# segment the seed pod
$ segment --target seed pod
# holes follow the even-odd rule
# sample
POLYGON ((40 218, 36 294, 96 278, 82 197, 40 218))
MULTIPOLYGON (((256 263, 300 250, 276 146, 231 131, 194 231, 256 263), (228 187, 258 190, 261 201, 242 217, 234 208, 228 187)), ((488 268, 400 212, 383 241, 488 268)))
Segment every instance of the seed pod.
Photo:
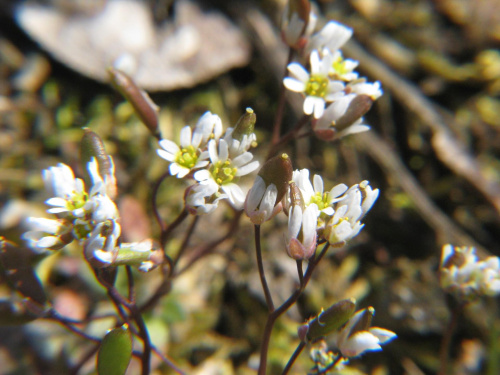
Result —
POLYGON ((146 92, 140 89, 128 75, 121 71, 111 67, 108 70, 112 85, 131 103, 134 109, 141 120, 155 137, 158 139, 162 139, 158 125, 159 121, 159 107, 154 103, 146 92))

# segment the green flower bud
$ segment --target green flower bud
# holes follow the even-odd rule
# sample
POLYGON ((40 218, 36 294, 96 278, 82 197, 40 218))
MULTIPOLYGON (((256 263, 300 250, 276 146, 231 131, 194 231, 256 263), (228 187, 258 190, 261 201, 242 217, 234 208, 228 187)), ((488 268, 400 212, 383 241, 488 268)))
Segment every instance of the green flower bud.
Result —
POLYGON ((355 311, 355 300, 352 298, 340 301, 323 311, 316 317, 299 327, 299 338, 303 341, 312 341, 317 339, 337 330, 341 327, 351 318, 355 311))
POLYGON ((241 116, 237 122, 231 135, 235 139, 241 142, 243 138, 246 134, 248 136, 254 132, 254 128, 256 121, 256 115, 251 108, 247 108, 246 113, 241 116))

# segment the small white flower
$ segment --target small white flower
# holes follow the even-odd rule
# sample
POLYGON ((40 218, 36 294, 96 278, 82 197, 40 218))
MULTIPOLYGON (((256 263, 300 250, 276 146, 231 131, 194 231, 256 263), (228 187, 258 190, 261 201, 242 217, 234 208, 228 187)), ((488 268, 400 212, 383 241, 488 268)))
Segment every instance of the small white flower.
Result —
POLYGON ((360 327, 359 325, 365 317, 366 314, 373 315, 375 310, 371 308, 360 310, 354 314, 343 328, 332 336, 331 339, 334 344, 340 351, 343 357, 356 357, 367 351, 374 351, 381 350, 381 344, 384 344, 397 337, 395 333, 391 331, 377 327, 370 327, 371 315, 364 327, 360 327))
POLYGON ((318 50, 322 51, 325 49, 327 49, 333 53, 343 46, 351 37, 353 33, 352 29, 349 28, 335 21, 329 21, 319 32, 315 34, 310 38, 309 42, 306 47, 306 50, 308 53, 314 50, 318 50))
POLYGON ((256 170, 259 166, 259 161, 250 162, 253 158, 253 154, 249 152, 245 152, 233 159, 229 159, 229 150, 227 142, 221 138, 218 143, 214 140, 210 140, 208 144, 208 150, 211 163, 208 169, 200 170, 194 174, 194 178, 202 184, 215 184, 221 188, 223 192, 227 195, 230 202, 235 208, 240 209, 243 207, 245 196, 240 187, 234 182, 235 178, 246 175, 256 170))
POLYGON ((346 86, 346 92, 350 93, 354 93, 358 95, 366 95, 370 97, 374 101, 383 95, 383 91, 381 87, 380 82, 377 81, 373 83, 366 82, 365 78, 352 82, 346 86))
POLYGON ((315 203, 320 212, 330 216, 334 214, 333 204, 343 199, 343 195, 347 190, 347 186, 344 184, 338 184, 329 191, 324 192, 324 183, 320 175, 314 175, 312 184, 309 178, 310 173, 308 169, 303 169, 301 170, 297 170, 293 172, 293 180, 301 190, 306 205, 315 203))
POLYGON ((60 249, 72 240, 71 233, 71 227, 68 227, 63 220, 56 220, 41 218, 29 217, 26 222, 30 229, 30 230, 24 233, 22 237, 32 249, 41 252, 47 249, 54 250, 60 249), (65 237, 69 234, 69 239, 65 237), (64 240, 61 238, 64 236, 64 240))
POLYGON ((343 244, 357 235, 364 226, 360 221, 373 205, 379 194, 379 189, 372 190, 367 181, 364 181, 353 186, 346 192, 344 199, 338 203, 333 216, 326 224, 324 235, 328 242, 333 245, 343 244))
POLYGON ((283 82, 286 88, 295 92, 303 93, 305 97, 303 108, 305 114, 309 115, 313 114, 316 119, 322 116, 325 108, 326 102, 331 102, 340 98, 344 95, 344 84, 340 81, 331 80, 329 77, 329 70, 332 65, 334 57, 325 50, 321 59, 318 52, 319 51, 313 50, 310 56, 311 74, 298 63, 292 63, 288 65, 288 70, 292 77, 286 77, 283 82))
POLYGON ((195 131, 193 135, 191 126, 186 126, 181 130, 180 137, 180 147, 175 143, 166 139, 159 141, 159 144, 162 149, 157 150, 158 155, 171 163, 169 167, 170 174, 179 178, 183 178, 184 177, 193 170, 208 166, 208 153, 200 151, 199 147, 203 137, 206 134, 201 131, 195 131))
POLYGON ((351 93, 328 105, 323 116, 319 119, 313 122, 313 129, 317 136, 321 139, 329 140, 338 139, 348 135, 362 132, 370 129, 370 126, 362 124, 362 118, 358 119, 351 124, 343 124, 344 128, 340 129, 336 128, 337 122, 343 118, 347 111, 352 101, 356 98, 357 94, 351 93))
POLYGON ((217 207, 220 200, 229 198, 226 194, 218 194, 219 187, 217 184, 197 184, 188 188, 186 192, 185 201, 186 208, 191 214, 200 215, 208 214, 214 211, 217 207))
POLYGON ((228 144, 229 152, 229 157, 234 158, 248 151, 252 147, 256 144, 257 138, 255 133, 247 134, 244 135, 241 141, 233 138, 232 135, 234 128, 228 128, 224 135, 224 141, 228 144))
POLYGON ((244 206, 245 212, 252 222, 256 225, 260 225, 275 216, 282 208, 281 203, 277 203, 276 201, 278 194, 278 190, 275 184, 266 185, 265 181, 259 176, 257 176, 253 185, 247 195, 244 206))
POLYGON ((300 48, 312 33, 316 24, 317 18, 313 11, 309 11, 309 16, 307 21, 307 25, 305 25, 305 20, 301 19, 297 12, 291 12, 289 3, 287 3, 283 12, 281 27, 281 32, 283 40, 290 46, 296 48, 300 48))
POLYGON ((70 215, 74 217, 82 217, 85 213, 83 207, 87 199, 87 194, 84 189, 84 184, 82 180, 74 177, 73 171, 66 165, 61 163, 54 167, 50 167, 42 172, 43 177, 47 190, 55 196, 45 201, 46 204, 53 207, 47 210, 48 213, 57 214, 61 216, 65 216, 70 215))
POLYGON ((478 260, 473 247, 455 247, 448 244, 443 246, 440 270, 440 282, 443 289, 455 295, 464 301, 468 301, 480 296, 493 296, 500 294, 500 261, 498 257, 489 257, 482 261, 478 260))
POLYGON ((330 68, 329 73, 331 78, 340 80, 348 82, 358 79, 358 73, 354 72, 354 69, 359 65, 358 61, 350 59, 344 59, 341 51, 334 51, 333 54, 333 62, 330 68))
POLYGON ((208 111, 200 117, 195 127, 195 133, 200 134, 201 136, 201 140, 198 146, 203 147, 211 139, 218 140, 222 134, 223 128, 221 120, 219 116, 208 111))
POLYGON ((111 265, 116 258, 118 252, 117 241, 121 233, 121 228, 118 222, 114 220, 106 220, 108 221, 98 223, 93 229, 88 239, 86 239, 84 246, 84 251, 86 259, 93 265, 97 267, 105 267, 111 265))

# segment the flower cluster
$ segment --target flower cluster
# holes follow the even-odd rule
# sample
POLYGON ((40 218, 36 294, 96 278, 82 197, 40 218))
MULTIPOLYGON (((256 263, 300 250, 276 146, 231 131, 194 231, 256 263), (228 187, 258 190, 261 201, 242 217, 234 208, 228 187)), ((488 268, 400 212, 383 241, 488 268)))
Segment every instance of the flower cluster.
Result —
MULTIPOLYGON (((300 227, 299 220, 303 230, 312 232, 302 236, 306 239, 315 236, 317 231, 319 237, 324 239, 334 246, 341 246, 358 234, 364 225, 360 221, 370 209, 380 193, 378 189, 373 190, 369 185, 368 181, 364 181, 349 188, 344 184, 338 184, 328 191, 324 191, 323 179, 318 175, 314 175, 312 184, 309 177, 310 173, 307 169, 293 171, 292 183, 296 185, 302 198, 304 215, 295 215, 291 209, 289 216, 289 235, 287 242, 291 242, 290 236, 298 232, 294 228, 300 227), (312 212, 307 216, 305 212, 312 212)), ((313 254, 312 250, 304 253, 303 259, 308 258, 313 254)), ((294 201, 291 196, 298 193, 291 193, 288 205, 294 201)))
POLYGON ((381 328, 371 326, 375 311, 372 306, 355 312, 356 304, 355 299, 346 299, 338 302, 331 306, 327 310, 323 310, 316 316, 299 327, 298 332, 299 338, 304 342, 320 342, 320 346, 310 352, 318 370, 335 368, 340 369, 350 358, 357 357, 367 351, 376 351, 381 350, 381 345, 388 342, 397 336, 394 332, 381 328))
POLYGON ((128 264, 138 265, 140 270, 148 271, 161 262, 160 256, 154 251, 152 242, 147 246, 136 244, 119 243, 121 232, 118 209, 107 192, 115 189, 109 186, 109 182, 114 181, 112 160, 109 156, 110 166, 110 179, 103 179, 99 171, 99 165, 96 158, 92 158, 87 167, 92 184, 91 188, 87 193, 83 180, 75 177, 71 167, 61 163, 42 172, 47 191, 54 196, 45 202, 51 207, 46 211, 56 217, 54 219, 30 217, 26 220, 31 230, 24 233, 23 237, 30 247, 39 253, 47 250, 58 250, 75 240, 83 244, 85 257, 94 267, 105 267, 112 265, 125 264, 120 262, 124 255, 123 251, 136 252, 141 256, 127 256, 128 264))
POLYGON ((157 150, 158 155, 170 162, 169 170, 171 175, 181 178, 193 178, 198 182, 186 189, 185 200, 187 209, 193 214, 204 214, 212 212, 217 206, 220 200, 227 199, 235 209, 242 209, 245 198, 245 194, 237 183, 238 178, 256 170, 259 166, 258 161, 252 161, 254 155, 248 150, 256 144, 256 137, 253 132, 256 116, 249 107, 246 112, 239 120, 234 128, 228 128, 224 133, 221 120, 217 115, 207 112, 201 117, 193 129, 188 125, 181 130, 179 146, 171 140, 164 139, 159 142, 161 149, 157 150))
POLYGON ((440 267, 439 271, 441 287, 446 291, 453 294, 463 301, 469 301, 481 296, 492 296, 500 294, 500 258, 491 256, 482 261, 478 260, 473 247, 455 247, 448 244, 443 246, 440 267))
MULTIPOLYGON (((366 131, 369 127, 363 124, 362 116, 369 110, 373 102, 383 94, 379 82, 371 83, 367 82, 365 78, 360 78, 354 69, 359 65, 357 61, 344 58, 340 49, 352 36, 352 29, 334 21, 330 21, 318 32, 313 35, 310 31, 313 27, 310 22, 301 37, 303 47, 300 54, 303 59, 308 62, 309 70, 299 62, 293 62, 288 65, 289 76, 285 78, 283 82, 286 88, 292 91, 300 93, 304 96, 303 110, 306 115, 313 115, 314 119, 312 124, 315 134, 322 139, 331 140, 350 134, 366 131)), ((314 21, 314 16, 309 18, 314 21)))

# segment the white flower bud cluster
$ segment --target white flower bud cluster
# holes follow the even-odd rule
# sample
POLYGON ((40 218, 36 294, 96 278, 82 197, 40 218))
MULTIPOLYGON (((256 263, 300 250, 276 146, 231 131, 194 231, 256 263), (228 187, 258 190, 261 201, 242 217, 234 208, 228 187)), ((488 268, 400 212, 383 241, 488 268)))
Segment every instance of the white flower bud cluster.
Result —
MULTIPOLYGON (((303 48, 298 52, 305 65, 300 62, 293 62, 288 65, 290 76, 285 78, 283 82, 286 88, 292 91, 300 93, 304 96, 303 112, 307 115, 313 115, 312 127, 318 137, 325 140, 332 140, 351 134, 362 132, 368 130, 369 126, 362 124, 362 117, 370 107, 373 101, 383 95, 379 82, 371 83, 367 82, 365 78, 360 78, 354 70, 358 65, 357 61, 343 58, 340 48, 352 37, 352 29, 334 21, 330 21, 318 32, 311 35, 306 33, 301 38, 306 40, 303 48)), ((288 34, 293 35, 289 30, 288 34)))
MULTIPOLYGON (((120 257, 121 248, 134 251, 134 244, 120 244, 121 227, 119 223, 119 212, 114 202, 107 193, 107 182, 100 176, 97 159, 92 158, 87 167, 92 183, 91 190, 87 194, 83 181, 75 176, 70 167, 61 163, 42 172, 47 191, 54 196, 45 202, 51 207, 46 212, 55 215, 55 219, 29 217, 27 222, 31 230, 24 233, 23 237, 30 247, 39 253, 48 250, 59 250, 76 239, 83 245, 85 258, 95 267, 105 267, 115 264, 116 259, 120 257)), ((140 262, 131 255, 127 264, 137 265, 143 269, 151 270, 149 255, 154 254, 151 243, 147 257, 142 256, 140 262)), ((113 163, 111 164, 111 175, 114 171, 113 163)), ((143 246, 140 251, 144 252, 143 246)))
POLYGON ((494 296, 500 294, 500 258, 491 256, 481 261, 478 260, 473 247, 455 247, 450 244, 443 246, 440 267, 439 271, 441 287, 446 291, 454 295, 464 302, 470 301, 482 296, 494 296))
MULTIPOLYGON (((222 121, 217 115, 207 111, 199 120, 193 130, 190 126, 186 126, 181 130, 180 139, 180 146, 170 140, 164 139, 159 142, 161 149, 157 150, 158 155, 170 162, 170 174, 179 178, 193 178, 198 182, 186 190, 185 199, 186 207, 190 213, 199 215, 210 213, 216 209, 220 200, 227 199, 234 208, 242 210, 245 198, 245 194, 237 183, 239 177, 246 175, 256 170, 259 166, 259 161, 252 161, 254 155, 248 150, 256 144, 256 138, 253 129, 239 139, 233 137, 235 129, 229 128, 223 133, 222 121)), ((247 109, 247 113, 253 114, 252 109, 247 109)))

